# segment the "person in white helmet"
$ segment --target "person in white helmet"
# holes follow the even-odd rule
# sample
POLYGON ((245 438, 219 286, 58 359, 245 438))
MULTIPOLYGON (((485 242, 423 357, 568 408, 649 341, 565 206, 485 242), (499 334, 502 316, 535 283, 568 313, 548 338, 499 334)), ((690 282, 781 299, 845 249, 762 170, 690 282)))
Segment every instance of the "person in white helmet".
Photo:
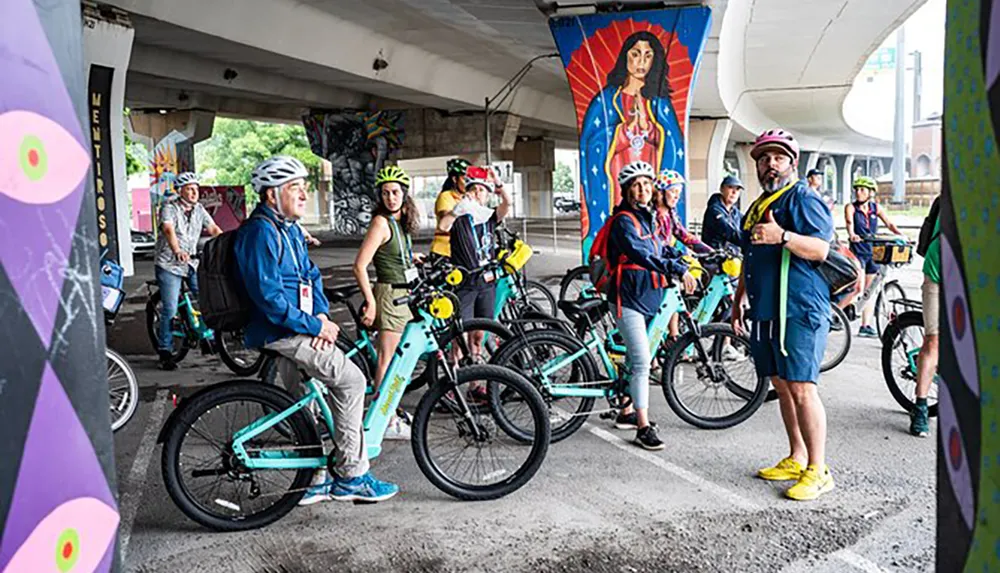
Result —
POLYGON ((199 182, 195 173, 183 172, 178 175, 174 182, 177 198, 164 204, 159 214, 160 230, 155 251, 155 275, 162 301, 158 333, 159 367, 165 370, 174 370, 177 366, 174 360, 172 322, 177 312, 182 283, 186 282, 192 295, 197 299, 198 293, 197 269, 198 261, 191 257, 197 253, 198 241, 203 231, 208 231, 213 237, 223 233, 203 205, 199 203, 199 182))
MULTIPOLYGON (((370 473, 363 431, 363 414, 366 379, 362 372, 335 345, 340 328, 329 319, 329 303, 323 292, 320 270, 308 257, 304 236, 298 222, 305 215, 308 196, 307 169, 297 158, 277 155, 254 168, 250 181, 261 198, 261 202, 239 231, 233 248, 239 274, 251 304, 250 321, 245 331, 247 347, 262 347, 281 354, 310 376, 325 383, 330 389, 330 403, 335 425, 333 478, 328 480, 325 471, 318 472, 300 505, 306 505, 330 499, 373 502, 392 498, 399 490, 397 485, 376 480, 370 473)), ((286 384, 297 382, 285 379, 286 384)))

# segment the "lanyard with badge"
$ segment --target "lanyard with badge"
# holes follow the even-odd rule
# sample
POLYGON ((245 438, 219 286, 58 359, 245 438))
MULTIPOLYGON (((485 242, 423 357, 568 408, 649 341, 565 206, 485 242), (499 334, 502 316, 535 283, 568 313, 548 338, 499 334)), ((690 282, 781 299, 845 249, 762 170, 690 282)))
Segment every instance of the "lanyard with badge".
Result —
POLYGON ((418 271, 413 265, 412 244, 412 240, 408 235, 406 238, 405 249, 402 237, 402 230, 395 218, 391 216, 388 218, 393 227, 392 232, 396 239, 403 265, 405 282, 410 285, 420 277, 418 271))
POLYGON ((298 288, 299 310, 313 316, 313 287, 311 283, 303 274, 298 254, 299 252, 283 228, 280 232, 289 247, 299 282, 298 288))

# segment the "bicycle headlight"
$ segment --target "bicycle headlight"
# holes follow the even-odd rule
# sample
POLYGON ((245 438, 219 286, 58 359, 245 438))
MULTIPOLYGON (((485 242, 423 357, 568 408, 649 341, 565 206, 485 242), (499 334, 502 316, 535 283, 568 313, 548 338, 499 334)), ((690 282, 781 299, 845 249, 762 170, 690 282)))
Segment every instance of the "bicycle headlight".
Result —
POLYGON ((446 276, 446 283, 452 286, 456 286, 462 283, 464 279, 463 272, 462 274, 461 270, 456 268, 449 272, 446 276))
POLYGON ((431 302, 429 306, 430 314, 436 319, 447 320, 454 314, 454 305, 451 299, 446 296, 436 296, 431 302))
POLYGON ((734 278, 739 277, 742 267, 742 261, 737 258, 728 258, 723 262, 722 267, 723 272, 727 275, 734 278))

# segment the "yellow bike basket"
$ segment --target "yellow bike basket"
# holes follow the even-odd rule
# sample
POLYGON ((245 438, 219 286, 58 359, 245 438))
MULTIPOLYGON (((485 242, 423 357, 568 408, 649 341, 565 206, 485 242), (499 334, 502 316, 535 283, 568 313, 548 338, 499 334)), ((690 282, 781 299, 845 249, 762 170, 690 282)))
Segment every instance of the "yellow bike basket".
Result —
POLYGON ((513 251, 507 257, 507 251, 501 251, 498 256, 498 260, 503 260, 505 265, 510 272, 516 272, 522 269, 526 264, 533 254, 533 249, 526 243, 520 240, 516 240, 513 251))

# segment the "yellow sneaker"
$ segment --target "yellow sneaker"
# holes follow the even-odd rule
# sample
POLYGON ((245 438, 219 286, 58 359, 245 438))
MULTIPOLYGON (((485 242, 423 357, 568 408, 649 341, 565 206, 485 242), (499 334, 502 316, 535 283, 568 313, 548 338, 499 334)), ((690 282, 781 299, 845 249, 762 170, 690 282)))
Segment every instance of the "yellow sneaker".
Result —
POLYGON ((827 465, 821 469, 814 465, 809 465, 802 473, 797 483, 788 489, 785 493, 786 497, 794 500, 805 501, 816 499, 821 495, 834 489, 834 481, 827 465))
POLYGON ((782 460, 774 466, 762 469, 757 472, 758 477, 770 481, 781 481, 798 480, 803 472, 803 466, 793 458, 789 457, 782 460))

